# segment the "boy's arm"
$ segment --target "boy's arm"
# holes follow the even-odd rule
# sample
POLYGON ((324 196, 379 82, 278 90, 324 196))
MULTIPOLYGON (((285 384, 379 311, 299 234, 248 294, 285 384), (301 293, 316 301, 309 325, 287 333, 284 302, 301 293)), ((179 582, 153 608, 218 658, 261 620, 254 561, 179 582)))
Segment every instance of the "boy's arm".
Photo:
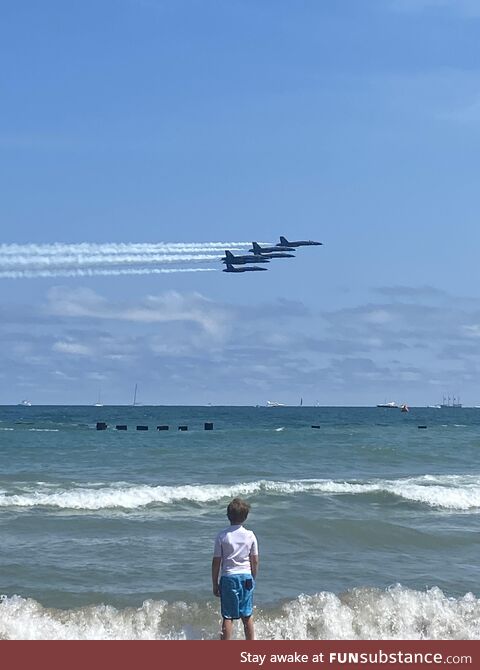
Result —
POLYGON ((251 573, 254 579, 256 579, 257 573, 258 572, 259 558, 257 554, 250 554, 249 559, 250 559, 251 573))
POLYGON ((213 557, 212 562, 212 582, 213 594, 218 597, 220 596, 219 587, 219 575, 221 563, 221 557, 213 557))

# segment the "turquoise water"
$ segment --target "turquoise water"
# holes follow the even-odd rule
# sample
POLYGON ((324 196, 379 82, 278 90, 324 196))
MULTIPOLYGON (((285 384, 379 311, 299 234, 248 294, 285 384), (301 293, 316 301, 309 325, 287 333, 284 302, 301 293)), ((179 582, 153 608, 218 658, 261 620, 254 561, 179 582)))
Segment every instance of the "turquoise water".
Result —
POLYGON ((218 602, 211 595, 210 566, 214 535, 226 525, 225 506, 234 495, 243 495, 253 504, 247 526, 257 532, 262 560, 256 592, 257 635, 264 638, 480 638, 479 566, 480 532, 480 409, 412 409, 409 413, 379 408, 235 407, 5 407, 0 408, 0 591, 0 636, 11 638, 213 638, 219 634, 218 602), (108 430, 96 431, 96 421, 106 421, 108 430), (214 431, 204 431, 204 422, 214 422, 214 431), (170 431, 155 431, 159 424, 169 424, 170 431), (115 424, 128 424, 126 432, 115 430, 115 424), (149 425, 149 431, 135 431, 137 424, 149 425), (190 427, 186 433, 176 430, 182 423, 190 427))

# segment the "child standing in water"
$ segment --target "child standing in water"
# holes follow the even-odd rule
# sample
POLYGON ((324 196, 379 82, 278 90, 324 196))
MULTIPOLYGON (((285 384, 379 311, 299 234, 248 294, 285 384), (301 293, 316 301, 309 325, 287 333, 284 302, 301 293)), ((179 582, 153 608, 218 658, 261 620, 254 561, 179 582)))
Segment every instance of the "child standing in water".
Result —
POLYGON ((227 507, 227 515, 231 525, 219 533, 215 540, 214 551, 212 563, 212 574, 213 594, 221 599, 221 613, 223 618, 221 639, 228 640, 232 639, 233 621, 241 618, 244 626, 245 639, 254 640, 253 605, 253 594, 258 567, 258 544, 255 534, 251 531, 244 528, 243 524, 247 517, 250 510, 250 504, 240 498, 234 498, 227 507))

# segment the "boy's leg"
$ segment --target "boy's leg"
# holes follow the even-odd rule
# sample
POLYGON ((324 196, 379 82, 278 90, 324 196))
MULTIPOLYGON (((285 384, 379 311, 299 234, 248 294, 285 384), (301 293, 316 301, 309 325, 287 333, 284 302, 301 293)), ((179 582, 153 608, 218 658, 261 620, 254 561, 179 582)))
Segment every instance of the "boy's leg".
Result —
POLYGON ((232 639, 233 627, 233 621, 234 620, 230 619, 223 618, 222 627, 222 635, 221 639, 224 640, 230 640, 232 639))
POLYGON ((244 626, 245 639, 248 640, 253 640, 255 639, 254 628, 253 616, 250 616, 246 617, 242 617, 242 621, 244 626))

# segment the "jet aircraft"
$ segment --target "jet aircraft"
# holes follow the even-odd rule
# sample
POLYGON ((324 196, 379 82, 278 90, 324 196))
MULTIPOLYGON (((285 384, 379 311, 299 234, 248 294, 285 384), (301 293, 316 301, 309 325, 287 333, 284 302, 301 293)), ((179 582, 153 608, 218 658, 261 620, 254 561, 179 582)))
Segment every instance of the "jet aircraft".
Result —
POLYGON ((229 251, 230 250, 225 250, 225 256, 222 260, 222 262, 227 264, 234 265, 241 265, 249 263, 269 263, 268 259, 263 257, 262 255, 248 255, 236 256, 229 251))
POLYGON ((279 247, 290 246, 290 247, 313 246, 322 245, 323 243, 310 240, 293 241, 289 241, 284 237, 280 235, 280 243, 275 246, 279 247))
POLYGON ((262 251, 261 257, 266 259, 283 258, 295 258, 295 254, 283 253, 285 252, 277 253, 263 253, 262 251))
POLYGON ((295 249, 290 246, 277 245, 272 247, 262 247, 256 242, 252 242, 252 247, 249 252, 259 255, 267 253, 275 252, 279 252, 279 251, 283 252, 294 251, 295 249))
POLYGON ((258 267, 253 267, 249 266, 245 267, 236 267, 233 265, 227 262, 226 266, 223 270, 223 272, 235 273, 239 273, 255 271, 266 271, 267 269, 268 268, 258 267))

